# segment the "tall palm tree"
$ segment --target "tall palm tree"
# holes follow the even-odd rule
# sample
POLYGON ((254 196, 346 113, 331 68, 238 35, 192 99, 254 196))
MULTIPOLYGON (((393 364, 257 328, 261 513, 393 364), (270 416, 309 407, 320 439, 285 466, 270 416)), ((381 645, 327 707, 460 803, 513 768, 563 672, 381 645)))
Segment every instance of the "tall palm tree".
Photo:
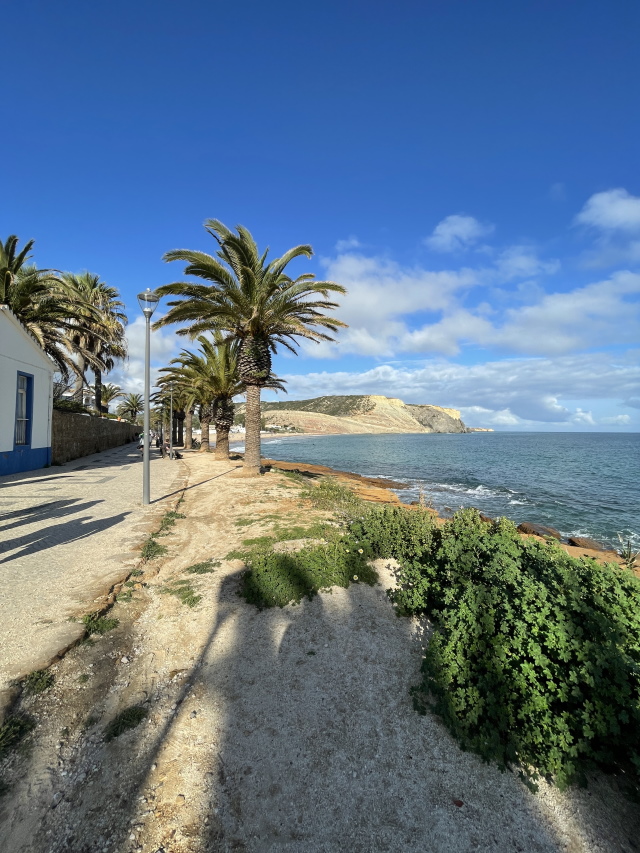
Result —
POLYGON ((135 423, 138 417, 144 410, 144 402, 142 394, 130 393, 124 396, 124 398, 117 408, 117 412, 119 416, 124 416, 134 423, 135 423))
POLYGON ((170 383, 177 380, 178 386, 190 387, 195 401, 200 407, 200 416, 202 433, 200 450, 205 452, 209 450, 209 425, 212 419, 216 430, 215 459, 227 459, 229 455, 228 434, 234 418, 233 397, 245 391, 244 385, 238 380, 237 363, 237 346, 232 342, 225 342, 221 334, 217 332, 213 341, 202 334, 197 339, 200 349, 197 354, 184 349, 180 356, 170 362, 171 366, 160 371, 165 374, 165 381, 170 383))
POLYGON ((97 275, 87 272, 78 275, 69 273, 64 274, 65 281, 81 295, 85 303, 97 312, 97 317, 87 314, 83 323, 72 337, 72 342, 77 351, 79 391, 81 395, 87 369, 90 368, 94 374, 95 408, 99 413, 103 411, 102 390, 102 373, 112 370, 117 359, 124 359, 127 355, 125 332, 127 317, 123 310, 125 305, 118 299, 119 294, 116 288, 109 286, 97 275))
POLYGON ((102 386, 102 404, 107 414, 109 411, 109 406, 111 402, 124 395, 120 387, 114 384, 107 383, 102 386))
MULTIPOLYGON (((84 330, 89 319, 92 323, 98 319, 97 312, 89 305, 85 305, 83 296, 52 269, 39 269, 29 262, 34 240, 29 240, 21 252, 17 252, 18 238, 12 234, 3 244, 0 240, 0 303, 5 304, 32 335, 55 364, 63 379, 67 379, 77 369, 71 354, 73 350, 72 335, 84 330)), ((85 357, 82 347, 78 345, 79 357, 85 357)))
POLYGON ((239 377, 246 387, 246 436, 243 474, 250 476, 260 473, 260 392, 272 377, 271 358, 281 344, 295 354, 298 337, 320 342, 334 340, 325 330, 335 332, 346 324, 322 312, 339 306, 328 299, 330 293, 346 293, 345 288, 331 281, 316 281, 313 274, 307 273, 292 279, 285 271, 290 262, 299 257, 312 257, 312 246, 304 245, 293 247, 281 257, 267 263, 268 250, 261 254, 250 232, 239 225, 234 233, 218 220, 206 220, 205 228, 218 244, 216 257, 202 252, 179 249, 163 255, 166 262, 177 260, 186 261, 185 274, 203 279, 209 283, 176 282, 157 288, 158 295, 174 295, 182 298, 169 303, 170 311, 153 325, 155 329, 172 323, 187 324, 177 333, 194 337, 206 331, 218 330, 239 341, 238 364, 239 377))

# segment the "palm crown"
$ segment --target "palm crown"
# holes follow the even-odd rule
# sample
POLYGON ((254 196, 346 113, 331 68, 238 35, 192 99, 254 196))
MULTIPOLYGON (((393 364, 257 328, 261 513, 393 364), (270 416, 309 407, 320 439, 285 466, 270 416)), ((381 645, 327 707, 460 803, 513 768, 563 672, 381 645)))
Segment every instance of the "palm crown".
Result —
POLYGON ((247 390, 247 431, 245 466, 246 472, 259 470, 260 460, 260 389, 272 381, 271 356, 281 344, 294 353, 298 337, 320 342, 333 340, 331 333, 347 325, 323 312, 337 308, 337 303, 330 300, 330 293, 346 293, 344 287, 332 281, 317 281, 312 273, 303 274, 294 279, 286 273, 286 268, 296 258, 313 256, 309 245, 296 246, 279 258, 267 262, 268 250, 261 253, 249 231, 239 225, 234 233, 218 220, 206 220, 205 228, 218 244, 216 257, 203 252, 179 249, 164 254, 164 261, 186 261, 185 273, 205 280, 207 284, 181 281, 162 286, 156 290, 159 296, 172 295, 182 298, 170 302, 167 314, 153 325, 155 329, 176 322, 184 325, 177 333, 194 337, 206 331, 222 331, 228 340, 238 339, 238 373, 247 390))

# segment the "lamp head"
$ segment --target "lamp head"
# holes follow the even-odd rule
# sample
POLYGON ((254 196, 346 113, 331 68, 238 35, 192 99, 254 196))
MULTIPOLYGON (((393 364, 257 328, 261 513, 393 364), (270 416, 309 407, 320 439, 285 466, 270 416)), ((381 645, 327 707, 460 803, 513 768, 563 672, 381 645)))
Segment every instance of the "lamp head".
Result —
POLYGON ((145 317, 149 319, 152 315, 159 302, 159 298, 149 287, 143 292, 138 294, 137 298, 140 306, 145 317))

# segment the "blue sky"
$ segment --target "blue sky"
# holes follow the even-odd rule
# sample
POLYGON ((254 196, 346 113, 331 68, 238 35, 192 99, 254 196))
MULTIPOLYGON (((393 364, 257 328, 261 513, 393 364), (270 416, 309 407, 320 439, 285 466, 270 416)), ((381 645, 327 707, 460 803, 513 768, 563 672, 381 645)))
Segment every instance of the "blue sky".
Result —
MULTIPOLYGON (((458 408, 469 425, 526 430, 639 430, 640 416, 638 293, 640 289, 639 54, 640 5, 634 0, 575 3, 447 0, 221 4, 203 1, 11 2, 2 5, 4 37, 0 66, 6 96, 0 237, 36 238, 35 259, 40 265, 75 271, 90 269, 121 290, 130 315, 130 361, 108 377, 132 390, 142 389, 141 324, 135 293, 181 277, 180 265, 161 262, 164 251, 183 247, 214 251, 201 223, 209 217, 246 225, 276 256, 297 243, 311 243, 317 254, 299 269, 335 279, 350 289, 338 314, 351 325, 335 346, 303 347, 298 358, 278 356, 275 365, 293 399, 333 393, 374 393, 458 408)), ((180 346, 170 331, 154 334, 155 366, 165 364, 180 346)))

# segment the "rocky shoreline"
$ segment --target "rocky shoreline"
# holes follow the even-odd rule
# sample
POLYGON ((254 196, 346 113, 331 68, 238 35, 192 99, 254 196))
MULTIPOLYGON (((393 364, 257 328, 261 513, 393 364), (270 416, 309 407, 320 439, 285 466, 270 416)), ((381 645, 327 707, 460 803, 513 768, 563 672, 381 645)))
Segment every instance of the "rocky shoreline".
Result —
MULTIPOLYGON (((271 459, 263 459, 264 464, 267 468, 271 468, 298 473, 311 478, 330 476, 347 485, 359 496, 370 502, 390 504, 412 508, 421 505, 416 501, 411 504, 403 503, 393 490, 407 489, 408 484, 385 479, 368 477, 350 472, 341 471, 322 465, 282 461, 271 459)), ((545 541, 553 539, 571 556, 576 557, 586 556, 596 558, 599 562, 616 563, 621 565, 622 561, 617 551, 609 549, 595 540, 587 537, 575 536, 563 537, 559 531, 552 527, 530 522, 521 522, 517 528, 522 535, 529 536, 545 541)), ((447 521, 434 509, 427 508, 440 524, 447 521)), ((489 521, 493 519, 481 513, 481 517, 489 521)), ((640 577, 640 569, 635 571, 640 577)))

